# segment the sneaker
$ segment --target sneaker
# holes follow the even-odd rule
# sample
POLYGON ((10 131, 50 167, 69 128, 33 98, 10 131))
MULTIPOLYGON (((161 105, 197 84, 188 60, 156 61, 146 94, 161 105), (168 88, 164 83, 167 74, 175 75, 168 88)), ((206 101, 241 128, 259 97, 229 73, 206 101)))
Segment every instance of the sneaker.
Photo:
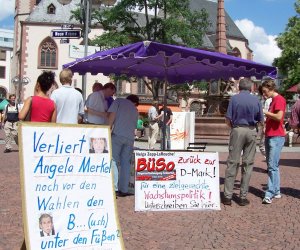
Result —
POLYGON ((272 199, 268 197, 265 197, 262 202, 262 204, 271 204, 272 203, 272 199))
POLYGON ((278 199, 282 198, 281 194, 277 194, 272 198, 278 199))
POLYGON ((4 153, 9 153, 13 151, 11 149, 7 149, 7 147, 4 151, 4 153))

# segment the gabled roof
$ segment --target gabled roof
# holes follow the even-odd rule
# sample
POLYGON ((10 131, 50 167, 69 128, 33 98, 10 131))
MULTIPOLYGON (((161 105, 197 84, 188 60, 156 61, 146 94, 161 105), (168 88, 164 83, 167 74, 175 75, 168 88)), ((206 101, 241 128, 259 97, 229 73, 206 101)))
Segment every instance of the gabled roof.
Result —
POLYGON ((71 11, 76 9, 78 8, 78 4, 80 4, 80 0, 72 0, 70 4, 64 5, 60 4, 57 0, 42 0, 33 10, 30 14, 26 20, 26 21, 30 22, 49 23, 54 23, 61 24, 65 23, 72 24, 80 24, 79 22, 74 19, 70 20, 71 14, 72 16, 71 11), (55 14, 47 14, 47 9, 52 3, 56 9, 55 14))
MULTIPOLYGON (((26 20, 26 21, 30 22, 47 23, 55 23, 59 24, 66 23, 80 25, 79 21, 74 19, 70 20, 71 15, 71 11, 77 9, 79 4, 80 4, 80 0, 72 0, 71 4, 64 5, 60 4, 57 0, 42 0, 34 9, 26 20), (52 4, 55 6, 56 10, 55 14, 47 14, 47 7, 52 4)), ((190 8, 193 10, 200 10, 204 8, 209 14, 209 21, 211 24, 208 28, 208 32, 203 38, 203 45, 200 47, 210 50, 215 50, 215 39, 217 23, 217 2, 210 1, 206 0, 190 0, 190 8)), ((225 10, 225 15, 227 30, 226 32, 227 38, 235 38, 247 41, 247 40, 233 21, 230 17, 225 10)), ((141 26, 145 25, 145 21, 142 14, 136 13, 138 22, 141 26)), ((227 50, 229 53, 232 49, 228 41, 227 42, 227 50)))
MULTIPOLYGON (((212 25, 208 27, 208 34, 215 34, 217 29, 217 17, 218 3, 216 2, 205 0, 190 0, 190 6, 191 10, 196 10, 200 11, 201 9, 205 9, 209 15, 208 19, 211 24, 212 25)), ((225 12, 226 30, 226 34, 228 38, 230 37, 239 38, 237 39, 247 40, 245 37, 233 21, 226 11, 225 12)))

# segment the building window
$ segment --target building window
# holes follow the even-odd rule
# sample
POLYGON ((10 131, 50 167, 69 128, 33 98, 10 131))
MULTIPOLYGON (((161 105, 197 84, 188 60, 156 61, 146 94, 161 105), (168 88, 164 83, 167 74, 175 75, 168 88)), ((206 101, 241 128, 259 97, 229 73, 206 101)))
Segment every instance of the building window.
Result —
POLYGON ((7 92, 5 88, 1 87, 0 88, 0 102, 4 99, 6 98, 7 92))
POLYGON ((145 94, 146 92, 145 82, 140 78, 139 77, 137 84, 138 82, 138 94, 145 94))
POLYGON ((57 47, 55 42, 49 37, 42 42, 39 48, 39 68, 57 68, 57 55, 58 55, 57 51, 57 47))
POLYGON ((0 66, 0 79, 5 79, 5 67, 4 66, 0 66))
POLYGON ((241 57, 241 53, 239 49, 235 47, 233 50, 235 58, 236 57, 242 58, 241 57))
POLYGON ((55 6, 52 4, 50 4, 47 9, 47 14, 55 14, 55 10, 56 10, 55 6))
POLYGON ((164 96, 164 89, 163 85, 159 87, 158 92, 159 97, 160 96, 164 96))
POLYGON ((122 93, 122 80, 118 79, 116 82, 116 93, 117 95, 121 95, 122 93))
POLYGON ((6 61, 6 51, 4 50, 0 50, 0 60, 2 61, 6 61))

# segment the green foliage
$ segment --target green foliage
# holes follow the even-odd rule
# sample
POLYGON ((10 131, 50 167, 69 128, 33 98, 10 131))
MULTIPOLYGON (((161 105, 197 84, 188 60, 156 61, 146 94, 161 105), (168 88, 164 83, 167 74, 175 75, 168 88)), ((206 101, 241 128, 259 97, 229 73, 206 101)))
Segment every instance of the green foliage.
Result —
POLYGON ((284 93, 288 88, 300 82, 300 38, 299 40, 300 34, 300 0, 297 0, 295 4, 295 9, 297 14, 289 19, 288 23, 284 32, 278 36, 277 41, 278 46, 282 51, 281 57, 274 59, 274 64, 279 70, 286 78, 283 83, 279 91, 287 97, 289 97, 288 93, 284 93))
POLYGON ((202 38, 208 26, 208 15, 205 10, 197 11, 191 11, 189 8, 189 0, 147 0, 121 0, 114 6, 110 8, 103 8, 97 11, 93 12, 92 18, 103 26, 105 32, 95 40, 95 45, 111 47, 119 46, 134 42, 146 40, 172 44, 181 44, 193 47, 199 47, 202 43, 202 38), (139 14, 137 10, 141 12, 139 14))
MULTIPOLYGON (((205 9, 198 11, 192 11, 189 7, 189 0, 122 0, 117 2, 113 7, 106 8, 102 7, 98 10, 94 10, 91 15, 92 22, 102 25, 104 33, 96 37, 90 44, 101 47, 101 49, 105 49, 145 40, 154 41, 171 44, 177 44, 192 47, 200 47, 202 44, 202 39, 209 25, 208 14, 205 9)), ((162 82, 154 80, 150 82, 145 80, 146 87, 153 93, 153 98, 157 100, 159 90, 162 86, 162 82)), ((83 21, 84 14, 79 10, 72 12, 72 18, 83 21)), ((179 88, 186 94, 191 94, 188 85, 179 88)))

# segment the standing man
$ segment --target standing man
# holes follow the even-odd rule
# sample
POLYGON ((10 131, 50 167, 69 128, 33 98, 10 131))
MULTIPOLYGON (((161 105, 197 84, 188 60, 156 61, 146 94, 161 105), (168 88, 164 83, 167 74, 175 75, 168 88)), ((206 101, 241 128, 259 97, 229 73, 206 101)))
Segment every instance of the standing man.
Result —
MULTIPOLYGON (((159 111, 159 116, 162 122, 162 125, 165 121, 165 145, 167 150, 170 150, 171 148, 170 131, 170 126, 172 122, 173 118, 173 114, 170 108, 168 107, 162 107, 159 111)), ((160 127, 161 131, 161 150, 163 150, 163 130, 164 126, 163 125, 160 127)))
POLYGON ((159 118, 157 110, 158 110, 158 103, 157 101, 153 101, 152 105, 148 111, 149 128, 148 143, 148 148, 149 150, 153 150, 157 139, 157 137, 159 130, 158 122, 159 118))
POLYGON ((86 101, 87 115, 87 123, 94 124, 100 124, 98 125, 108 124, 107 117, 108 104, 106 99, 113 96, 116 92, 116 88, 114 84, 110 82, 105 84, 101 90, 93 92, 89 97, 87 103, 86 101))
POLYGON ((80 92, 75 89, 71 86, 72 82, 73 72, 69 69, 63 69, 60 73, 59 77, 62 85, 60 88, 54 90, 51 95, 51 99, 56 103, 57 117, 56 122, 59 123, 76 124, 82 122, 84 111, 84 105, 83 98, 80 92))
POLYGON ((239 166, 241 154, 242 152, 242 160, 241 169, 242 175, 241 180, 239 205, 244 206, 250 203, 246 197, 248 192, 250 179, 253 167, 256 150, 257 124, 263 122, 263 113, 261 104, 258 98, 250 93, 252 89, 253 83, 250 79, 242 79, 239 83, 239 94, 233 96, 230 100, 226 116, 226 123, 231 129, 229 145, 229 155, 227 161, 227 167, 225 173, 224 195, 223 202, 224 205, 231 205, 231 202, 233 193, 234 183, 239 166))
POLYGON ((11 144, 13 140, 18 144, 18 125, 19 117, 18 119, 19 109, 18 104, 15 102, 16 98, 16 94, 13 94, 9 95, 9 103, 5 106, 3 117, 2 117, 4 125, 5 141, 5 148, 4 153, 8 153, 12 152, 12 146, 11 144))
POLYGON ((264 204, 271 204, 273 198, 281 198, 280 187, 280 182, 279 163, 281 151, 285 141, 284 121, 284 117, 286 108, 286 100, 279 94, 275 90, 276 86, 274 80, 267 80, 262 83, 262 91, 265 98, 272 98, 272 101, 270 105, 269 110, 263 110, 266 117, 265 141, 266 157, 268 174, 268 178, 267 189, 265 193, 265 196, 262 202, 264 204))
POLYGON ((114 180, 115 190, 118 196, 123 197, 128 195, 128 188, 130 177, 130 169, 133 150, 134 141, 135 137, 135 131, 138 118, 138 112, 136 107, 139 103, 139 98, 135 95, 130 95, 125 99, 121 98, 117 98, 112 104, 108 111, 109 113, 109 124, 112 128, 112 156, 113 158, 112 163, 114 170, 114 180), (120 169, 120 180, 118 177, 118 165, 120 169))

